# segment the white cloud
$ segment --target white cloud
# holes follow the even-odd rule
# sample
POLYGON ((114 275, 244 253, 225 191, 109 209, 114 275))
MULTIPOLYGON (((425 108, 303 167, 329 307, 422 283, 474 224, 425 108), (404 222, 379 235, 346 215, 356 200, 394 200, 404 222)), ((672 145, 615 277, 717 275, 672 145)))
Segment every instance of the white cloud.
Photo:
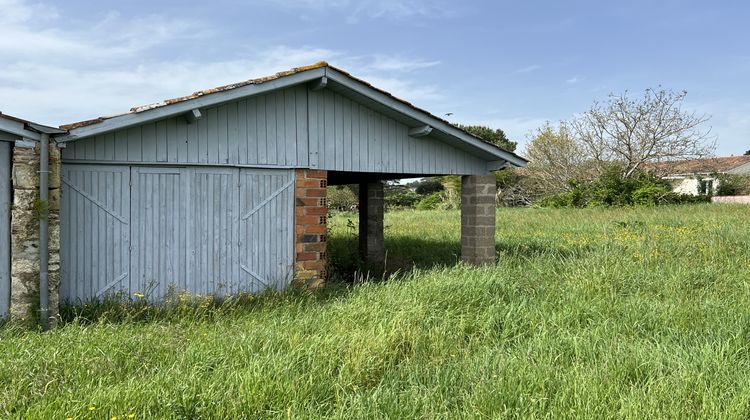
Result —
POLYGON ((574 76, 574 77, 567 79, 566 82, 568 84, 575 84, 579 82, 580 80, 578 76, 574 76))
MULTIPOLYGON (((298 12, 303 11, 336 11, 342 13, 346 16, 345 21, 350 24, 358 23, 363 18, 400 20, 413 17, 439 18, 449 16, 454 13, 449 3, 443 0, 308 0, 256 0, 265 3, 270 3, 290 11, 298 12)), ((303 15, 308 18, 308 15, 303 15)))
POLYGON ((437 61, 381 54, 353 56, 345 52, 309 46, 248 46, 243 52, 228 47, 226 59, 208 59, 206 55, 218 56, 221 52, 201 46, 221 44, 221 32, 200 22, 166 16, 145 16, 126 19, 114 12, 95 22, 72 22, 44 5, 34 6, 22 0, 0 0, 0 27, 4 28, 0 42, 0 111, 39 122, 54 125, 127 111, 131 107, 187 94, 197 90, 267 75, 294 67, 325 60, 403 98, 417 103, 439 98, 438 89, 413 79, 409 72, 438 65, 437 61), (38 19, 45 20, 44 30, 39 30, 38 19), (168 56, 173 51, 184 52, 179 57, 168 56), (190 45, 189 54, 184 54, 186 45, 190 45))
POLYGON ((525 67, 517 69, 514 73, 520 74, 533 72, 541 69, 542 68, 540 65, 534 64, 533 65, 529 65, 525 67))

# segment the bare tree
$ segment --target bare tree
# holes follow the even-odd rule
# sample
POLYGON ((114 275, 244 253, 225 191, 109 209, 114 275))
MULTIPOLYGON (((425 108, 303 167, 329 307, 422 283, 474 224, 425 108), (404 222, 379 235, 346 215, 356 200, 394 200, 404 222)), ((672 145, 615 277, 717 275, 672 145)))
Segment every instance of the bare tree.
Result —
POLYGON ((710 133, 710 128, 704 130, 703 125, 709 120, 708 116, 683 111, 682 104, 688 92, 675 92, 663 89, 655 90, 648 88, 642 98, 634 99, 628 96, 628 91, 620 95, 610 95, 609 100, 602 103, 595 103, 590 110, 571 121, 569 125, 578 144, 585 150, 584 154, 595 162, 603 163, 618 162, 624 166, 624 177, 629 177, 643 167, 645 163, 704 157, 712 154, 716 144, 710 133))
POLYGON ((535 189, 549 193, 555 193, 564 191, 568 189, 570 180, 581 177, 586 169, 586 163, 590 158, 583 147, 572 136, 566 123, 562 122, 555 128, 548 122, 530 135, 530 142, 526 145, 525 155, 530 161, 526 169, 535 189))

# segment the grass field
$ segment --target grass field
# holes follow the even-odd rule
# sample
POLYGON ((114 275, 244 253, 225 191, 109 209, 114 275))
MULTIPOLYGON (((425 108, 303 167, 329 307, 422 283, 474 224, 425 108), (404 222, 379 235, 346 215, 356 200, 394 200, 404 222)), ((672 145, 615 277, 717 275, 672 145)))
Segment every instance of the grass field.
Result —
MULTIPOLYGON (((459 214, 455 212, 394 212, 385 216, 389 268, 401 270, 398 278, 349 286, 337 283, 318 294, 294 292, 220 304, 176 302, 171 309, 155 310, 136 305, 128 310, 88 308, 86 314, 99 312, 99 321, 75 320, 45 335, 10 326, 0 329, 0 417, 69 418, 233 417, 444 418, 548 417, 705 418, 746 418, 750 416, 750 207, 696 205, 692 206, 632 209, 550 210, 498 210, 497 242, 499 263, 482 269, 458 265, 459 214)), ((329 249, 336 273, 351 273, 356 249, 356 229, 345 214, 334 217, 329 249)))

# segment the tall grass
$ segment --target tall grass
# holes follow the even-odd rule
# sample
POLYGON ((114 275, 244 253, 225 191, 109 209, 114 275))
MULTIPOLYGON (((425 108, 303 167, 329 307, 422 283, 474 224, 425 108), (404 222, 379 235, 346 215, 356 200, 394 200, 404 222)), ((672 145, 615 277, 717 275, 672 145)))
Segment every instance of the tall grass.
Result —
MULTIPOLYGON (((402 274, 387 281, 334 285, 321 294, 297 292, 265 296, 213 307, 218 316, 175 316, 174 310, 144 318, 129 316, 97 316, 106 311, 94 310, 44 335, 7 325, 0 332, 0 417, 63 418, 194 417, 475 418, 520 417, 745 418, 750 415, 750 231, 747 206, 697 206, 601 210, 498 210, 497 246, 499 259, 496 266, 476 268, 458 264, 460 215, 456 212, 398 212, 385 215, 389 268, 402 274)), ((342 276, 356 268, 356 220, 341 214, 333 219, 329 252, 342 276)))

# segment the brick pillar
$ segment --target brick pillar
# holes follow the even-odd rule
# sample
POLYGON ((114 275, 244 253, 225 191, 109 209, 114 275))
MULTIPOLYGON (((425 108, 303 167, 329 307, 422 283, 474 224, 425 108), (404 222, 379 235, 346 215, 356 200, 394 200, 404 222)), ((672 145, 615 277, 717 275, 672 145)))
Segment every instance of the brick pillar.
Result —
POLYGON ((327 185, 327 171, 297 169, 295 183, 295 263, 294 284, 301 287, 316 288, 323 286, 326 278, 326 239, 327 205, 326 197, 327 185))
POLYGON ((359 248, 360 256, 367 268, 378 270, 382 270, 385 258, 384 235, 384 189, 382 181, 372 183, 363 183, 359 185, 359 248))
POLYGON ((469 263, 478 265, 494 263, 496 254, 495 247, 495 225, 496 221, 495 202, 496 180, 493 174, 483 176, 462 176, 461 203, 461 234, 462 260, 469 263))
POLYGON ((10 314, 13 319, 27 321, 34 321, 38 320, 39 298, 39 217, 42 206, 47 206, 49 210, 49 264, 48 268, 49 288, 49 306, 50 326, 54 325, 59 312, 58 305, 59 297, 58 290, 60 277, 59 242, 60 174, 60 151, 51 141, 49 152, 49 203, 39 203, 39 145, 32 147, 15 146, 13 150, 12 176, 13 188, 13 207, 11 211, 11 299, 10 314))

